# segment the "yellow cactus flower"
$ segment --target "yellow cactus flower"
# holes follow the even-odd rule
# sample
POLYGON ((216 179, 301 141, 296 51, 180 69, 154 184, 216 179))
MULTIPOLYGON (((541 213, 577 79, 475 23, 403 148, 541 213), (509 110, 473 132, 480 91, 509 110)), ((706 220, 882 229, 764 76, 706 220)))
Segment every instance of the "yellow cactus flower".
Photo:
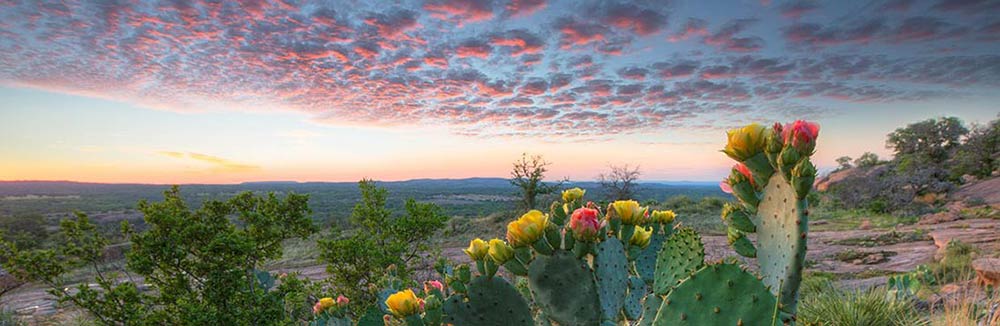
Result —
POLYGON ((586 191, 580 188, 576 187, 576 188, 569 189, 562 192, 562 198, 564 202, 570 202, 575 201, 580 199, 584 196, 586 191))
POLYGON ((744 161, 763 151, 765 147, 767 136, 771 130, 759 124, 754 123, 744 127, 727 131, 728 138, 728 142, 723 152, 730 157, 738 161, 744 161))
POLYGON ((515 248, 530 245, 539 239, 543 234, 548 222, 548 216, 537 210, 531 210, 523 215, 517 220, 513 221, 508 224, 506 236, 508 243, 515 248))
POLYGON ((512 247, 502 240, 498 239, 491 239, 489 242, 489 249, 488 254, 493 260, 496 264, 501 265, 513 258, 514 252, 512 247))
POLYGON ((314 306, 313 309, 315 314, 318 314, 335 305, 336 305, 336 301, 332 298, 328 297, 323 297, 325 298, 321 298, 314 306))
POLYGON ((420 312, 420 300, 411 289, 405 289, 389 296, 385 302, 388 309, 393 315, 399 318, 404 318, 408 316, 416 314, 420 312))
POLYGON ((625 201, 616 201, 611 204, 611 209, 608 210, 613 212, 613 218, 620 218, 625 225, 641 225, 645 223, 647 217, 646 212, 647 208, 641 207, 637 201, 631 200, 625 201))
POLYGON ((487 242, 479 238, 470 241, 470 244, 468 248, 463 250, 473 261, 477 261, 481 260, 488 254, 489 246, 487 242))
POLYGON ((636 228, 629 242, 631 244, 641 248, 645 248, 649 245, 652 233, 652 227, 640 227, 636 228))
POLYGON ((653 222, 666 224, 671 222, 675 219, 676 215, 674 211, 670 210, 662 211, 654 210, 651 215, 651 219, 653 222))

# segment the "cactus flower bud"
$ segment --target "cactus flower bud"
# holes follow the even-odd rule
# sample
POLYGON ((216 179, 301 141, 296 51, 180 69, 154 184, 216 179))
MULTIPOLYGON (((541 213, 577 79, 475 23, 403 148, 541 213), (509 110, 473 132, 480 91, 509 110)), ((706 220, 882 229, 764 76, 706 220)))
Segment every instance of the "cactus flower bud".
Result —
POLYGON ((815 167, 808 159, 804 159, 795 166, 791 172, 792 178, 792 183, 795 188, 797 196, 800 199, 804 198, 811 191, 817 172, 815 167))
POLYGON ((437 297, 437 295, 429 295, 424 301, 423 299, 424 305, 423 309, 428 310, 426 311, 433 310, 434 310, 442 307, 443 303, 440 298, 437 297))
POLYGON ((724 182, 731 187, 732 193, 743 202, 756 207, 759 202, 759 198, 757 198, 755 186, 753 178, 748 169, 742 164, 738 164, 733 167, 729 178, 724 182))
POLYGON ((790 145, 798 150, 801 154, 810 156, 814 151, 819 130, 818 124, 802 120, 798 120, 785 126, 782 131, 782 137, 786 145, 790 144, 790 145))
POLYGON ((629 241, 630 244, 640 248, 645 248, 649 245, 652 233, 652 227, 640 227, 636 228, 632 236, 629 241))
POLYGON ((398 318, 402 318, 419 313, 420 311, 421 301, 412 290, 407 289, 391 295, 386 299, 385 303, 391 313, 398 318))
POLYGON ((598 210, 584 207, 574 211, 570 219, 568 226, 574 239, 582 241, 592 241, 597 238, 598 232, 601 227, 601 224, 598 220, 598 210))
POLYGON ((531 210, 523 215, 517 220, 513 221, 508 224, 506 236, 508 243, 514 248, 531 245, 544 235, 543 234, 548 223, 548 216, 537 210, 531 210))
POLYGON ((322 298, 314 305, 313 310, 315 314, 321 313, 327 309, 336 305, 336 301, 333 298, 327 297, 322 298))
POLYGON ((346 297, 342 295, 339 295, 336 300, 336 303, 338 307, 342 308, 349 304, 350 300, 346 297))
POLYGON ((436 280, 432 280, 428 281, 424 281, 424 287, 425 293, 431 293, 435 290, 443 292, 444 288, 443 284, 440 282, 436 280))
POLYGON ((498 239, 491 239, 489 242, 489 249, 488 253, 492 260, 498 265, 502 265, 514 257, 514 249, 502 240, 498 239))
POLYGON ((670 210, 663 211, 655 210, 652 213, 652 218, 651 218, 653 222, 658 223, 664 224, 671 223, 675 219, 676 215, 674 211, 670 210))
POLYGON ((726 146, 722 151, 728 156, 738 161, 744 161, 763 151, 765 147, 766 136, 768 129, 761 125, 754 123, 741 128, 730 130, 727 132, 728 142, 726 146))
POLYGON ((645 223, 647 218, 646 213, 647 208, 643 207, 640 207, 639 203, 633 200, 624 201, 620 200, 612 203, 608 213, 609 218, 619 218, 625 225, 641 225, 645 223))
POLYGON ((564 202, 571 202, 576 201, 582 198, 585 194, 585 190, 577 187, 572 189, 564 190, 562 193, 562 198, 564 202))
POLYGON ((487 242, 479 238, 470 241, 470 244, 468 248, 463 250, 473 261, 480 261, 488 254, 489 246, 487 242))

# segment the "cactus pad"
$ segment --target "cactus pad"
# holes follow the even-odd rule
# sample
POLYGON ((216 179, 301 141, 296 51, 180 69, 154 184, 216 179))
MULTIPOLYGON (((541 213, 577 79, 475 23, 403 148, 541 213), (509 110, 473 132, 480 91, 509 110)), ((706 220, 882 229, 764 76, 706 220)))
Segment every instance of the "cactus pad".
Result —
POLYGON ((506 325, 529 326, 533 325, 532 315, 527 303, 513 286, 501 278, 497 277, 486 277, 481 276, 472 280, 468 287, 468 296, 457 294, 450 297, 442 304, 445 315, 444 322, 458 326, 467 325, 502 326, 506 325))
POLYGON ((701 267, 704 263, 704 246, 701 241, 701 237, 693 230, 689 228, 682 228, 674 233, 664 244, 658 253, 655 271, 654 292, 660 295, 665 295, 682 280, 701 267))
POLYGON ((600 306, 596 287, 591 270, 584 262, 578 259, 570 252, 558 250, 551 256, 540 255, 531 264, 529 268, 529 283, 536 305, 551 319, 561 325, 600 325, 600 306))
POLYGON ((770 287, 772 293, 779 297, 784 311, 794 314, 798 290, 801 279, 801 271, 804 265, 808 222, 806 215, 807 205, 806 200, 797 200, 795 188, 780 174, 775 174, 769 181, 765 189, 755 222, 757 226, 757 252, 759 265, 764 284, 770 287))
POLYGON ((757 278, 743 270, 736 264, 719 264, 705 266, 675 288, 664 300, 653 324, 657 326, 680 325, 773 325, 776 305, 776 299, 757 278))
POLYGON ((663 227, 664 232, 658 232, 657 228, 654 228, 654 232, 650 239, 649 245, 639 253, 635 259, 635 268, 637 272, 647 284, 652 285, 654 280, 657 255, 663 244, 669 236, 670 226, 669 224, 663 227))
POLYGON ((629 283, 628 263, 624 247, 618 238, 611 237, 598 244, 595 249, 597 254, 594 259, 594 275, 596 279, 603 320, 618 320, 624 303, 629 283))
POLYGON ((646 296, 642 304, 642 316, 639 321, 638 326, 649 326, 653 325, 653 323, 660 308, 662 304, 663 299, 658 294, 652 293, 646 296))
POLYGON ((623 310, 626 317, 630 320, 638 320, 642 315, 642 300, 647 293, 648 292, 646 284, 639 276, 631 276, 628 281, 629 286, 623 310))

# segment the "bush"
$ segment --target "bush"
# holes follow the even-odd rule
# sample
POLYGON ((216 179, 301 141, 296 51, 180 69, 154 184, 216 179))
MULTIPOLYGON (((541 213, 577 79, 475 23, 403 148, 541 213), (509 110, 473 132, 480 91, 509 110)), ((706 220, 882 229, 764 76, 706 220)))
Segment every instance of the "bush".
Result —
POLYGON ((831 325, 844 326, 867 326, 871 325, 888 326, 912 326, 927 325, 928 321, 922 317, 916 308, 913 301, 906 299, 897 299, 889 294, 885 289, 877 288, 863 291, 859 290, 847 291, 836 288, 830 281, 804 282, 802 298, 800 302, 798 319, 802 325, 811 326, 831 325))
POLYGON ((943 284, 970 279, 974 276, 974 272, 971 266, 976 251, 975 247, 957 240, 951 240, 946 246, 942 260, 930 264, 930 268, 935 277, 943 284))
POLYGON ((307 196, 292 194, 280 199, 274 195, 256 196, 246 191, 226 201, 208 201, 198 210, 189 210, 182 199, 178 187, 165 192, 165 201, 154 203, 140 202, 139 208, 149 229, 136 233, 127 222, 122 224, 122 231, 131 243, 124 270, 109 270, 104 250, 110 242, 84 214, 62 221, 60 236, 65 240, 54 249, 23 250, 10 243, 0 244, 0 257, 6 260, 6 268, 19 277, 44 284, 60 302, 70 302, 89 312, 102 324, 147 325, 274 325, 294 323, 285 309, 285 298, 295 290, 284 285, 274 288, 274 279, 269 273, 258 270, 266 261, 280 258, 284 239, 305 238, 317 231, 308 215, 307 196), (83 282, 71 290, 66 283, 66 274, 80 268, 90 268, 96 288, 83 282), (143 276, 147 291, 131 280, 133 273, 143 276))
POLYGON ((328 264, 326 269, 331 275, 331 286, 338 292, 350 298, 355 312, 360 314, 366 308, 376 303, 378 289, 375 285, 379 282, 385 269, 391 265, 397 266, 401 278, 408 279, 410 270, 421 258, 421 253, 428 250, 431 237, 437 232, 445 227, 448 217, 441 214, 439 207, 431 203, 419 203, 411 199, 406 202, 406 215, 393 217, 390 210, 386 208, 387 190, 377 187, 372 180, 363 180, 358 184, 363 200, 356 205, 352 213, 351 223, 357 228, 350 233, 334 231, 328 239, 319 240, 320 259, 328 264))

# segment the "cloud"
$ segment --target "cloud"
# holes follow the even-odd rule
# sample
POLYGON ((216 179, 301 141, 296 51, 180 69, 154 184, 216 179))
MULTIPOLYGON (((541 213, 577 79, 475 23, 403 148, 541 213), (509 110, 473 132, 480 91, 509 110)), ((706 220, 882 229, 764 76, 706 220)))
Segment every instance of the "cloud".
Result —
POLYGON ((820 8, 818 1, 810 0, 794 0, 783 3, 778 8, 782 16, 793 19, 797 19, 806 14, 816 10, 820 8))
POLYGON ((695 36, 703 36, 708 35, 707 24, 705 20, 694 18, 689 18, 681 27, 678 31, 672 34, 668 38, 669 41, 674 42, 682 41, 695 36))
POLYGON ((431 17, 446 20, 456 20, 459 25, 489 20, 494 17, 493 10, 493 2, 489 0, 433 0, 426 3, 423 8, 430 12, 431 17))
POLYGON ((761 37, 753 36, 739 37, 737 36, 757 20, 753 19, 737 19, 730 21, 723 25, 720 29, 704 38, 704 44, 715 46, 725 51, 736 52, 753 52, 761 49, 764 45, 764 41, 761 37))
POLYGON ((519 17, 530 16, 536 12, 541 10, 546 7, 546 0, 511 0, 506 6, 505 8, 512 17, 519 17))
POLYGON ((225 173, 236 173, 257 171, 261 169, 259 166, 241 163, 232 161, 219 157, 192 152, 161 151, 158 154, 176 159, 183 159, 203 163, 209 165, 212 172, 225 173))

